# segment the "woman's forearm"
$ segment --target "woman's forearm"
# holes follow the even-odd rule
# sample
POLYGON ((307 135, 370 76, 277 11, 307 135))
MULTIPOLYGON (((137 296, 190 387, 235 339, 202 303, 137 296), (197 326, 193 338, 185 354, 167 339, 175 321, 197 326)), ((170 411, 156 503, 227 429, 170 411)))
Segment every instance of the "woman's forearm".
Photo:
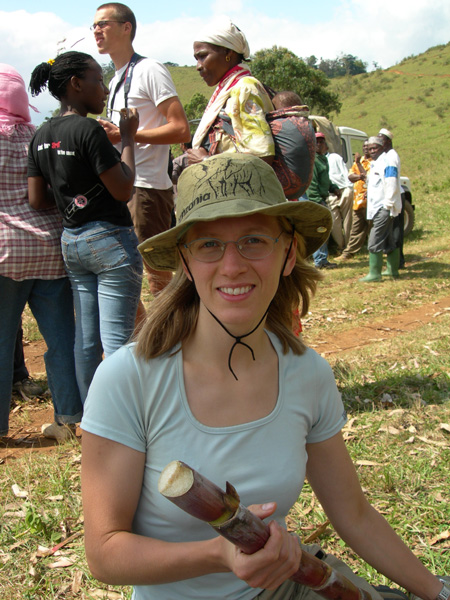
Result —
POLYGON ((341 432, 324 442, 307 445, 308 454, 307 475, 311 485, 331 522, 342 539, 360 556, 382 574, 424 600, 434 600, 443 586, 436 577, 430 572, 425 567, 403 542, 380 513, 371 506, 363 494, 355 469, 344 443, 341 432))
POLYGON ((411 551, 394 531, 389 524, 368 502, 357 522, 342 524, 334 524, 338 533, 355 552, 376 569, 390 579, 421 598, 425 600, 434 600, 439 593, 443 585, 437 579, 420 561, 411 551))
POLYGON ((121 156, 122 166, 125 176, 130 180, 132 187, 135 179, 135 144, 133 139, 131 136, 128 138, 122 138, 122 152, 121 156))
POLYGON ((221 560, 218 550, 220 540, 215 539, 196 542, 182 542, 172 543, 145 537, 128 532, 117 532, 112 534, 104 542, 90 541, 88 534, 86 538, 86 554, 89 566, 94 576, 101 581, 114 585, 153 585, 179 581, 213 573, 228 571, 221 560))

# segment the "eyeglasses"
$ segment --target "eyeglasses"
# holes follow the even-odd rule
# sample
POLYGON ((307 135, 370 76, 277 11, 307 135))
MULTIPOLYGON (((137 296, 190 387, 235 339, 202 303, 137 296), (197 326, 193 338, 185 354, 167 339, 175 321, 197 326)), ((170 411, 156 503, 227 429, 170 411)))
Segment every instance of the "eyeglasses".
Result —
POLYGON ((246 259, 257 260, 265 258, 273 252, 276 243, 278 242, 283 231, 282 230, 276 239, 266 235, 249 235, 243 236, 236 241, 224 241, 213 238, 201 238, 180 245, 188 250, 194 259, 200 262, 211 263, 220 260, 223 256, 226 248, 228 244, 234 244, 240 255, 246 259))
POLYGON ((104 29, 108 23, 120 23, 122 24, 126 22, 122 21, 106 20, 103 20, 99 21, 90 26, 90 30, 93 31, 98 27, 101 29, 104 29))

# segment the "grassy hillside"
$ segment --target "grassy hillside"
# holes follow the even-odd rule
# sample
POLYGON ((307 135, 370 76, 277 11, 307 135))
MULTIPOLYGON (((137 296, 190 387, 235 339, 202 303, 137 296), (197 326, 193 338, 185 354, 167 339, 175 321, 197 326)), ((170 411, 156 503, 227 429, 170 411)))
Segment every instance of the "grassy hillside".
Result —
POLYGON ((183 105, 189 102, 195 93, 200 93, 209 99, 214 89, 213 87, 208 87, 197 72, 195 66, 185 66, 181 67, 168 67, 171 74, 181 101, 183 105))
MULTIPOLYGON (((433 183, 435 168, 442 163, 443 149, 448 146, 450 135, 450 44, 437 46, 418 56, 407 58, 394 67, 343 79, 332 80, 331 88, 339 93, 343 104, 341 112, 333 117, 335 124, 351 126, 365 131, 369 134, 376 134, 381 127, 387 127, 394 132, 394 144, 401 157, 404 174, 415 180, 415 185, 422 191, 436 191, 450 185, 450 179, 445 178, 433 183)), ((169 67, 183 105, 189 102, 195 92, 199 92, 209 98, 213 90, 205 85, 193 66, 169 67)))
MULTIPOLYGON (((346 125, 366 131, 370 135, 376 135, 381 127, 388 127, 394 133, 394 146, 399 153, 402 163, 402 174, 411 178, 413 202, 416 206, 416 227, 411 239, 417 238, 424 232, 434 230, 438 235, 447 229, 446 217, 443 211, 443 198, 450 194, 450 170, 447 166, 446 151, 450 144, 450 43, 431 48, 421 55, 405 58, 402 62, 390 68, 356 76, 332 80, 330 87, 339 93, 342 104, 341 112, 332 116, 335 125, 346 125), (429 219, 429 210, 433 210, 433 218, 429 219)), ((205 85, 194 67, 171 67, 170 70, 183 104, 189 101, 194 93, 199 92, 209 98, 213 90, 205 85)))
POLYGON ((397 65, 389 69, 333 81, 332 86, 340 95, 343 104, 341 112, 333 118, 335 124, 352 126, 365 131, 370 135, 375 135, 381 127, 388 127, 394 134, 394 145, 400 155, 402 162, 402 171, 412 179, 417 190, 423 193, 449 188, 450 184, 448 173, 442 178, 443 153, 450 140, 450 43, 435 47, 416 57, 407 58, 397 65), (436 178, 438 170, 442 176, 436 178))

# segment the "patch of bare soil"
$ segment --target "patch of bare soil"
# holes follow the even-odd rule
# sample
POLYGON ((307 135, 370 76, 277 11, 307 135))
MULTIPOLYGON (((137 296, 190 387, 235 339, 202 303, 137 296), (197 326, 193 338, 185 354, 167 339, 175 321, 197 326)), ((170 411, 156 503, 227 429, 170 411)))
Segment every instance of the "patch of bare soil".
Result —
POLYGON ((425 304, 380 322, 357 327, 328 337, 318 337, 308 345, 325 357, 335 354, 357 349, 374 343, 392 338, 414 330, 428 323, 433 319, 450 310, 450 296, 440 300, 425 304))
MULTIPOLYGON (((19 397, 13 394, 12 409, 10 416, 9 430, 8 437, 0 439, 0 465, 11 459, 19 458, 30 453, 39 453, 52 451, 57 444, 55 440, 48 439, 43 436, 41 432, 41 428, 44 423, 51 423, 54 419, 53 407, 51 401, 45 398, 30 398, 25 401, 22 399, 16 404, 19 397)), ((81 436, 81 430, 77 428, 77 436, 81 436)))
MULTIPOLYGON (((395 337, 419 328, 439 316, 450 310, 450 296, 437 301, 431 302, 411 310, 404 312, 384 321, 354 328, 329 337, 325 336, 316 338, 314 343, 309 345, 325 357, 359 348, 395 337)), ((25 406, 23 402, 16 404, 11 413, 9 437, 0 442, 0 464, 8 459, 17 458, 26 453, 50 451, 57 443, 44 438, 41 433, 42 424, 53 421, 53 409, 49 402, 39 398, 28 400, 25 406)), ((45 376, 45 367, 43 358, 46 348, 44 341, 31 342, 24 347, 27 367, 31 376, 38 379, 45 376)), ((82 434, 78 428, 77 435, 82 434)))

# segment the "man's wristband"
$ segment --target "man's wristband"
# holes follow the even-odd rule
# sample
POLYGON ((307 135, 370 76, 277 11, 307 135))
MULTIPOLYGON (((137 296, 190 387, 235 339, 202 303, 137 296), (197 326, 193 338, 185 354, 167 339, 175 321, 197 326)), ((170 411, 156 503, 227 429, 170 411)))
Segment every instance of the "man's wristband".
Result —
POLYGON ((443 588, 442 589, 436 598, 436 600, 449 600, 450 596, 450 585, 444 579, 440 578, 438 578, 441 583, 443 584, 443 588))

